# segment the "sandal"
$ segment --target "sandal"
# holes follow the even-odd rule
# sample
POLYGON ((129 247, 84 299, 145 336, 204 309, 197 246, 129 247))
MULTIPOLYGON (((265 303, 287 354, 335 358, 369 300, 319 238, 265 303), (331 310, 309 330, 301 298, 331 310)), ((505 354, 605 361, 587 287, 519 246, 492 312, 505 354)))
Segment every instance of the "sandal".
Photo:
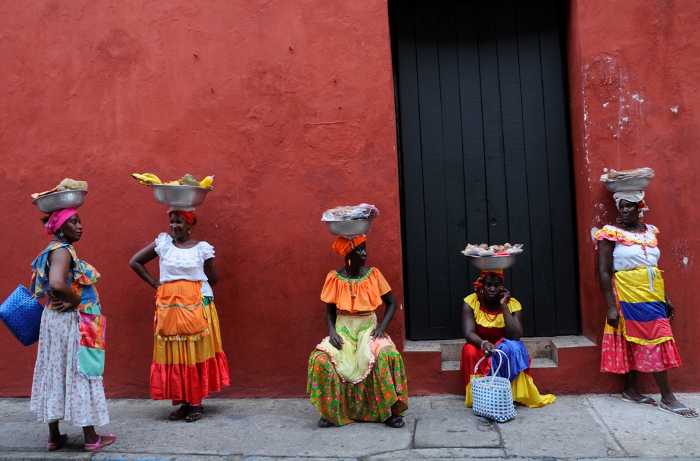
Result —
POLYGON ((47 442, 47 451, 55 451, 63 447, 67 441, 68 437, 66 433, 61 433, 60 436, 59 442, 47 442))
POLYGON ((628 402, 640 404, 645 404, 653 406, 657 406, 657 402, 653 399, 649 397, 643 396, 642 395, 643 398, 636 400, 634 399, 625 392, 622 392, 622 399, 624 402, 628 402))
POLYGON ((175 411, 171 413, 167 418, 171 421, 175 421, 180 419, 185 418, 189 415, 190 411, 190 406, 189 404, 187 405, 182 405, 175 411))
POLYGON ((188 423, 197 421, 202 418, 203 411, 203 407, 200 405, 193 405, 195 406, 191 406, 189 413, 185 418, 186 422, 188 422, 188 423), (195 411, 198 410, 200 411, 195 411))
POLYGON ((405 423, 402 417, 397 415, 394 415, 385 420, 384 423, 390 427, 395 428, 400 428, 404 427, 405 423))
POLYGON ((691 413, 687 413, 685 414, 679 412, 683 411, 695 411, 694 409, 687 407, 678 408, 674 409, 668 405, 662 402, 658 403, 658 409, 662 411, 677 415, 686 418, 694 418, 698 416, 697 411, 695 414, 691 413))
POLYGON ((98 441, 95 443, 85 443, 85 451, 90 452, 95 452, 106 446, 113 444, 116 440, 116 436, 112 434, 106 434, 104 435, 98 435, 98 441), (111 441, 106 441, 103 445, 102 440, 103 437, 107 438, 108 437, 113 439, 111 441))
POLYGON ((327 428, 332 426, 332 423, 326 419, 321 417, 317 423, 318 426, 323 428, 327 428))

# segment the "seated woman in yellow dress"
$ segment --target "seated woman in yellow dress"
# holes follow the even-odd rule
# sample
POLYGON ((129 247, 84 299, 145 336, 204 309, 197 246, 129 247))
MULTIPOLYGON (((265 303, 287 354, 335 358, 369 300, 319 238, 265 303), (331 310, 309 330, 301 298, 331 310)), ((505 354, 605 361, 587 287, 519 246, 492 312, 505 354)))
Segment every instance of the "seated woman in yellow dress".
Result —
MULTIPOLYGON (((462 350, 460 368, 466 390, 465 406, 472 407, 471 378, 484 376, 489 373, 495 348, 502 350, 509 357, 511 387, 514 401, 532 407, 541 407, 554 402, 556 397, 550 394, 540 395, 530 375, 530 366, 531 358, 520 339, 522 335, 521 306, 519 302, 510 296, 509 292, 503 285, 504 279, 503 270, 482 271, 480 278, 474 284, 477 292, 465 297, 462 312, 463 333, 467 342, 462 350), (477 363, 483 356, 489 359, 481 362, 476 374, 472 374, 477 363)), ((508 367, 505 363, 498 376, 508 377, 508 367)))

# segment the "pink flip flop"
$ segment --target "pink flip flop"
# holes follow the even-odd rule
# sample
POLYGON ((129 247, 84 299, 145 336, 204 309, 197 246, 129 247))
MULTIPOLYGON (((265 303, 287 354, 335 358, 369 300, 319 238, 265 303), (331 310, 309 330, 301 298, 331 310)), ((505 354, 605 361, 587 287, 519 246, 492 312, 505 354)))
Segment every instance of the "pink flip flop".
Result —
POLYGON ((61 435, 60 433, 60 438, 59 442, 47 442, 47 451, 55 451, 63 447, 67 441, 68 437, 66 433, 62 433, 61 435))
POLYGON ((103 435, 98 435, 98 442, 91 444, 85 442, 85 451, 90 452, 95 452, 99 450, 104 447, 108 446, 112 444, 117 440, 115 435, 111 434, 105 434, 103 435), (102 437, 111 437, 114 439, 102 446, 101 441, 102 437))

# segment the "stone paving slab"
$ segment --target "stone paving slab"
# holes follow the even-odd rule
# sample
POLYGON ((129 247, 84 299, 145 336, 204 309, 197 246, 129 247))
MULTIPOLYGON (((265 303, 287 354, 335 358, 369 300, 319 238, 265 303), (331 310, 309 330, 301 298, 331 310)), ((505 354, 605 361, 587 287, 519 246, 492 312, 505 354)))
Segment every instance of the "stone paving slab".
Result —
POLYGON ((458 411, 433 411, 420 417, 415 430, 414 444, 416 448, 446 447, 463 448, 482 448, 487 447, 496 448, 501 446, 501 438, 491 422, 482 418, 474 417, 470 410, 463 409, 458 411))
MULTIPOLYGON (((679 457, 700 458, 700 418, 684 418, 664 412, 653 406, 636 404, 622 401, 620 395, 605 395, 593 394, 586 398, 606 428, 622 449, 624 456, 634 457, 663 458, 679 457)), ((700 394, 676 394, 677 399, 685 405, 698 409, 700 408, 700 394)), ((656 401, 660 401, 660 395, 651 395, 656 401)))
POLYGON ((425 449, 416 449, 404 450, 387 453, 378 454, 367 458, 368 461, 384 461, 407 460, 423 460, 428 459, 432 460, 447 459, 453 460, 458 459, 491 458, 501 458, 506 456, 505 450, 501 448, 429 448, 425 449))
POLYGON ((528 408, 520 405, 516 406, 517 417, 512 420, 498 425, 499 430, 508 456, 529 457, 576 458, 591 457, 608 457, 607 439, 604 430, 587 410, 587 403, 584 396, 559 396, 553 404, 540 408, 528 408))

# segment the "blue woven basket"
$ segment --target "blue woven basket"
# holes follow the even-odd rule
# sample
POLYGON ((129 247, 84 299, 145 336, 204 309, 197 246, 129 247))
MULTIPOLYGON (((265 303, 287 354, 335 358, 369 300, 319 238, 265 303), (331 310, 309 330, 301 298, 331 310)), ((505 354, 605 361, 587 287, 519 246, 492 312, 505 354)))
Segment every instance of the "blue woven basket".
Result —
POLYGON ((16 290, 0 305, 0 318, 13 335, 26 347, 38 341, 39 337, 41 318, 43 311, 43 307, 29 292, 25 287, 20 284, 16 290))

